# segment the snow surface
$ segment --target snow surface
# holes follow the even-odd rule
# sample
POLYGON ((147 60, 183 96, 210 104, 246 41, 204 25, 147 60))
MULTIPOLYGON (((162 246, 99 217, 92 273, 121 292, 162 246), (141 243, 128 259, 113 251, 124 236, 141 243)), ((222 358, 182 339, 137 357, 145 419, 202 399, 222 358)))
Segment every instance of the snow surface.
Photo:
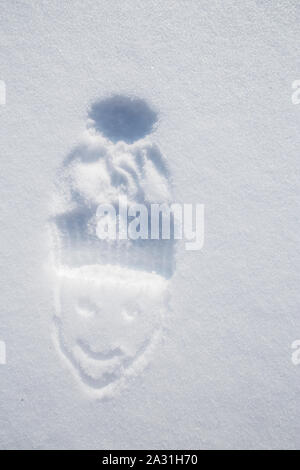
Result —
MULTIPOLYGON (((300 369, 291 362, 291 343, 300 338, 299 191, 300 107, 291 103, 292 83, 299 78, 299 5, 297 0, 227 2, 207 0, 145 1, 134 0, 12 1, 0 1, 0 80, 6 81, 6 106, 0 106, 1 202, 0 261, 1 308, 0 339, 6 343, 6 365, 0 365, 0 448, 79 449, 300 448, 300 369), (154 301, 156 315, 147 317, 133 332, 133 342, 115 317, 104 324, 109 345, 100 353, 114 352, 116 362, 123 352, 134 357, 142 345, 138 332, 144 331, 146 340, 155 336, 154 346, 118 391, 102 398, 87 391, 54 338, 54 325, 58 306, 53 294, 55 287, 48 227, 53 214, 59 172, 74 149, 91 144, 90 126, 99 121, 95 102, 104 106, 110 96, 139 98, 144 121, 123 130, 125 162, 132 163, 132 140, 157 150, 167 161, 175 202, 205 204, 205 244, 200 252, 189 252, 178 242, 175 268, 161 263, 150 283, 153 291, 140 293, 151 271, 147 252, 139 282, 135 282, 137 265, 115 266, 96 290, 105 267, 83 268, 80 262, 57 270, 65 289, 61 298, 69 306, 76 288, 82 308, 77 321, 82 325, 93 310, 88 302, 98 302, 99 291, 107 307, 114 293, 115 311, 121 311, 125 325, 129 325, 136 307, 123 310, 124 305, 145 295, 146 315, 154 301), (162 329, 157 305, 164 301, 164 288, 170 292, 162 329), (118 278, 118 293, 112 288, 118 278)), ((79 167, 73 175, 87 199, 104 194, 93 191, 90 181, 97 173, 83 175, 79 167)), ((157 198, 157 187, 164 188, 151 164, 146 165, 148 198, 157 198)), ((78 354, 97 354, 98 332, 88 328, 89 343, 82 342, 78 354)), ((118 158, 114 119, 105 121, 107 137, 113 142, 110 152, 118 158)), ((95 378, 98 372, 86 365, 83 369, 95 378)), ((56 209, 62 202, 58 196, 56 209)))

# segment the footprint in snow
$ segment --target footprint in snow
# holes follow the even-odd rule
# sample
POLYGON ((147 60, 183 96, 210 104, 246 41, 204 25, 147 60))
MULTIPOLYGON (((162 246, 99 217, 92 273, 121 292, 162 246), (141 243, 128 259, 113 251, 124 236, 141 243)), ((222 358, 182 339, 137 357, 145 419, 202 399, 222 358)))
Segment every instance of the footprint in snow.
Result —
POLYGON ((55 340, 62 358, 66 361, 87 391, 100 398, 111 396, 122 389, 129 379, 140 373, 151 359, 162 335, 163 319, 168 307, 168 283, 174 271, 174 240, 151 239, 123 240, 100 240, 96 232, 97 221, 95 215, 99 204, 108 203, 117 207, 118 199, 126 196, 128 203, 139 203, 150 207, 151 203, 171 203, 170 176, 167 164, 159 149, 147 137, 153 129, 157 116, 142 99, 115 96, 95 103, 90 109, 87 129, 78 146, 68 155, 59 171, 51 221, 52 254, 55 283, 55 301, 56 309, 54 317, 55 340))

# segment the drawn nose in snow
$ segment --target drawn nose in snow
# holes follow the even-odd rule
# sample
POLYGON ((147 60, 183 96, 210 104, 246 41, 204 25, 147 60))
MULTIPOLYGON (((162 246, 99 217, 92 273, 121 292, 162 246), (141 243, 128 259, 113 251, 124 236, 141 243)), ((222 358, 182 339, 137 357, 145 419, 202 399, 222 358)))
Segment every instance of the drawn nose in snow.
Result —
POLYGON ((157 147, 144 136, 150 133, 156 120, 156 115, 143 100, 117 96, 98 102, 91 107, 87 129, 76 148, 68 155, 58 173, 57 188, 53 200, 53 215, 51 222, 52 257, 54 266, 55 296, 54 335, 58 350, 87 392, 99 398, 111 396, 141 372, 153 357, 163 334, 164 316, 168 309, 168 283, 174 272, 174 240, 99 240, 96 231, 97 224, 96 215, 98 205, 104 203, 115 204, 116 200, 125 196, 130 202, 148 205, 155 203, 169 203, 171 199, 170 173, 165 159, 157 147))

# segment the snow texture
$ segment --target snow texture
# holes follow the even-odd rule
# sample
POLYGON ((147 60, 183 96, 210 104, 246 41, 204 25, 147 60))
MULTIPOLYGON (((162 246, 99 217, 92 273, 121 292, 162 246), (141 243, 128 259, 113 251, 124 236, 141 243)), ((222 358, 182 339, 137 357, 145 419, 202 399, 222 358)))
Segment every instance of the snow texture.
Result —
POLYGON ((0 316, 0 341, 5 342, 6 364, 0 364, 0 449, 253 449, 298 449, 300 444, 300 368, 292 363, 292 343, 300 338, 299 189, 300 106, 292 103, 292 82, 300 79, 299 6, 297 0, 268 1, 174 0, 74 0, 70 2, 51 0, 0 1, 0 79, 6 83, 6 105, 0 104, 1 203, 0 260, 1 307, 0 316), (168 200, 180 203, 205 204, 205 241, 202 251, 186 252, 183 242, 164 244, 146 241, 115 247, 95 239, 91 214, 95 205, 104 200, 114 201, 119 195, 142 201, 168 200))

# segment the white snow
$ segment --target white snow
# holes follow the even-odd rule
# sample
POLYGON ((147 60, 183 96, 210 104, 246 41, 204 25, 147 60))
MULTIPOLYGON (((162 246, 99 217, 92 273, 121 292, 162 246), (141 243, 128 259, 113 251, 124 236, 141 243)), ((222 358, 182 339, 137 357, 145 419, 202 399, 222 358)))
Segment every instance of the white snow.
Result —
POLYGON ((292 103, 292 83, 299 78, 299 10, 297 0, 228 2, 205 0, 170 0, 29 1, 0 3, 0 79, 6 84, 6 105, 0 105, 1 200, 0 263, 1 306, 0 315, 0 341, 5 341, 6 364, 0 364, 0 449, 84 449, 299 448, 300 367, 293 365, 291 344, 300 338, 299 193, 300 106, 292 103), (93 246, 82 244, 68 233, 59 249, 59 236, 52 260, 48 226, 54 215, 64 217, 67 209, 77 209, 64 178, 76 186, 84 201, 114 199, 108 180, 113 176, 91 160, 100 148, 129 172, 139 151, 136 146, 167 161, 168 170, 157 175, 146 163, 147 171, 127 184, 136 198, 136 181, 143 182, 147 200, 168 198, 171 183, 174 203, 205 203, 205 242, 202 251, 188 252, 179 241, 174 269, 172 245, 164 252, 160 245, 104 251, 96 261, 93 246), (135 124, 135 136, 124 128, 125 143, 114 142, 114 120, 106 123, 111 144, 92 132, 98 117, 93 105, 115 95, 137 98, 154 111, 135 124), (99 352, 112 370, 123 354, 136 358, 135 366, 119 373, 118 387, 107 383, 106 400, 80 379, 80 370, 89 383, 103 375, 93 361, 99 352), (68 308, 60 310, 67 324, 74 320, 67 310, 77 295, 79 312, 69 331, 82 331, 87 342, 65 334, 64 343, 74 350, 77 373, 62 352, 55 330, 62 300, 68 308), (64 161, 81 147, 90 158, 89 167, 73 158, 71 173, 63 174, 64 161), (113 315, 105 322, 95 307, 100 299, 113 315), (65 289, 59 300, 52 297, 59 274, 65 289), (85 326, 96 318, 104 338, 99 351, 99 331, 85 326), (140 338, 154 338, 148 350, 140 338), (149 136, 140 136, 143 126, 149 130, 149 136), (141 323, 135 328, 130 327, 140 315, 141 323), (85 266, 95 265, 96 276, 85 266), (77 274, 70 283, 68 273, 77 274), (150 134, 154 113, 157 119, 150 134), (145 292, 144 282, 153 287, 145 292))

